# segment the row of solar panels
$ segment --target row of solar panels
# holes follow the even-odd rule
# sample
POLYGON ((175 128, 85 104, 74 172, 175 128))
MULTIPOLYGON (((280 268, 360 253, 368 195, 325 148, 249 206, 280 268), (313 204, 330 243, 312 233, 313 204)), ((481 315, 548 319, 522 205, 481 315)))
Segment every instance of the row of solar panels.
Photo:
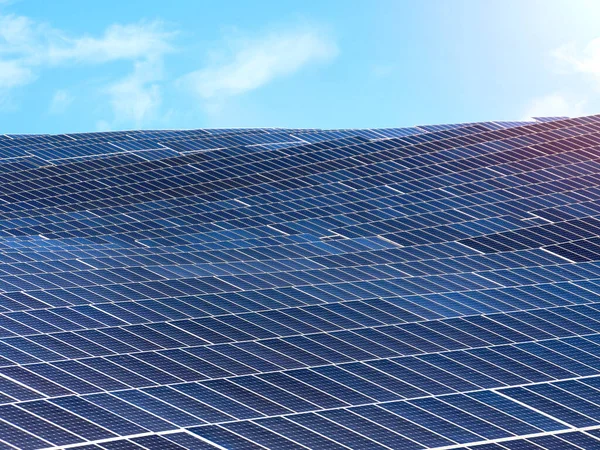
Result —
MULTIPOLYGON (((252 442, 279 449, 301 449, 301 444, 323 449, 361 448, 379 449, 388 448, 420 449, 442 447, 558 431, 567 431, 575 427, 596 427, 600 397, 598 377, 579 380, 464 394, 456 394, 405 401, 396 401, 346 408, 332 408, 319 412, 286 414, 290 411, 257 395, 252 405, 272 417, 262 418, 260 412, 245 407, 218 392, 223 383, 211 381, 210 388, 195 384, 183 384, 170 388, 158 388, 74 397, 65 397, 49 401, 34 401, 15 406, 0 406, 0 426, 4 440, 27 444, 30 449, 77 444, 85 439, 93 441, 113 438, 119 435, 138 435, 151 431, 158 432, 172 427, 167 421, 182 424, 198 435, 229 449, 245 449, 262 448, 252 442), (203 417, 211 422, 223 422, 223 425, 193 426, 204 422, 203 417), (214 409, 206 404, 211 401, 220 409, 214 409), (17 424, 22 430, 12 427, 9 423, 17 424)), ((225 388, 228 395, 235 395, 241 387, 231 384, 225 388)), ((293 391, 283 391, 283 396, 294 397, 293 391)))
MULTIPOLYGON (((273 332, 255 325, 245 333, 225 321, 209 320, 178 321, 153 325, 110 328, 24 337, 3 338, 0 344, 3 354, 0 371, 12 379, 49 396, 79 393, 108 388, 102 376, 94 388, 95 369, 133 387, 256 373, 344 363, 355 361, 387 361, 395 357, 400 364, 410 364, 415 358, 401 359, 405 355, 425 355, 441 352, 448 356, 458 355, 467 358, 462 363, 480 370, 486 360, 505 369, 498 372, 496 385, 489 380, 478 387, 518 384, 597 374, 597 359, 598 323, 587 316, 597 314, 597 304, 535 311, 449 319, 437 322, 345 330, 299 336, 291 330, 287 337, 275 338, 273 332), (564 342, 573 342, 585 346, 585 352, 571 350, 564 342), (70 368, 81 367, 80 381, 69 374, 70 368), (136 375, 126 376, 127 372, 120 367, 135 368, 136 375), (532 343, 540 339, 550 351, 532 343), (31 374, 39 370, 46 382, 31 374), (521 364, 535 364, 536 370, 532 371, 521 364), (85 366, 68 364, 77 359, 85 366), (469 355, 480 355, 467 357, 464 351, 470 349, 469 355)), ((411 372, 397 368, 400 380, 413 381, 413 392, 419 392, 419 380, 408 377, 411 372)), ((3 391, 8 402, 24 398, 10 394, 15 382, 6 382, 3 391)), ((481 378, 464 368, 467 382, 472 375, 476 379, 458 386, 475 388, 481 378)), ((455 373, 460 367, 441 359, 441 370, 455 373)), ((432 379, 443 372, 418 363, 420 373, 432 372, 432 379)), ((17 392, 28 392, 21 387, 17 392)))
POLYGON ((410 130, 243 130, 119 133, 4 139, 1 145, 18 158, 1 164, 0 271, 0 440, 6 448, 214 448, 475 448, 482 450, 544 448, 595 448, 595 429, 600 423, 600 329, 597 170, 593 152, 600 143, 598 117, 569 120, 554 118, 534 124, 478 124, 420 127, 410 130), (82 148, 83 161, 62 160, 82 148), (311 144, 284 142, 294 135, 311 144), (145 151, 159 143, 173 149, 145 151), (17 157, 22 151, 37 153, 36 157, 17 157))

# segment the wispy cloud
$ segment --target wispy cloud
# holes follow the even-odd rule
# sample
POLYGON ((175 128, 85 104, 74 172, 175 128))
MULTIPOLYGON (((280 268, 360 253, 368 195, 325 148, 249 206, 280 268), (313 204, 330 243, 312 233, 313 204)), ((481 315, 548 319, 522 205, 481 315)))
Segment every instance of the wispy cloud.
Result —
MULTIPOLYGON (((160 80, 163 55, 173 50, 172 41, 176 33, 167 29, 164 23, 157 21, 146 21, 130 24, 112 24, 99 36, 84 35, 73 36, 48 24, 35 21, 23 16, 0 14, 0 98, 6 98, 12 89, 32 83, 46 68, 79 65, 103 64, 114 61, 131 61, 133 71, 118 81, 113 81, 100 92, 106 95, 113 110, 113 121, 120 122, 132 121, 139 125, 160 102, 160 87, 156 84, 148 84, 160 80)), ((72 100, 65 91, 58 91, 53 98, 49 111, 55 113, 64 110, 72 100)))
POLYGON ((129 60, 152 59, 173 50, 169 42, 175 33, 165 31, 163 23, 158 21, 152 22, 142 22, 135 24, 121 25, 117 24, 109 26, 101 37, 84 36, 75 38, 63 37, 51 40, 43 56, 47 57, 49 63, 59 64, 65 62, 94 63, 103 63, 118 60, 129 60))
POLYGON ((567 95, 559 92, 555 92, 532 100, 523 115, 523 120, 529 120, 534 117, 560 117, 558 116, 575 117, 585 115, 586 101, 574 99, 567 95))
POLYGON ((338 54, 337 45, 322 29, 305 26, 288 30, 274 31, 258 36, 251 37, 231 36, 226 39, 225 49, 215 52, 212 56, 213 62, 198 70, 187 74, 179 79, 178 83, 205 100, 218 100, 238 95, 262 87, 275 79, 293 74, 305 66, 313 63, 329 61, 338 54))
MULTIPOLYGON (((321 27, 310 25, 289 26, 251 35, 234 30, 228 33, 213 51, 206 54, 205 59, 198 69, 170 80, 165 79, 163 67, 166 55, 177 50, 174 45, 177 31, 160 21, 144 21, 126 24, 112 24, 98 34, 73 34, 26 16, 5 14, 3 8, 0 12, 0 107, 14 104, 12 92, 33 82, 50 70, 107 64, 121 61, 113 67, 124 72, 101 81, 91 81, 94 87, 85 93, 98 99, 95 110, 103 116, 96 120, 100 128, 140 127, 166 120, 170 113, 161 112, 165 90, 176 87, 187 96, 199 98, 206 113, 211 116, 234 104, 229 99, 260 88, 276 80, 293 74, 309 66, 333 60, 339 52, 335 40, 321 27)), ((85 96, 73 85, 67 89, 57 89, 48 106, 48 114, 61 114, 72 106, 76 94, 78 101, 85 96)))
POLYGON ((571 43, 561 46, 550 53, 555 65, 555 70, 564 75, 579 75, 578 83, 573 83, 570 89, 564 89, 533 99, 526 108, 524 117, 557 116, 564 116, 575 117, 584 115, 589 113, 588 109, 590 104, 596 100, 600 91, 600 38, 596 38, 581 46, 571 43))
POLYGON ((67 90, 63 89, 60 89, 54 92, 49 108, 49 114, 61 114, 65 112, 71 104, 75 98, 67 90))
POLYGON ((45 23, 36 22, 27 17, 12 15, 0 15, 0 57, 15 60, 30 67, 39 66, 58 65, 70 63, 96 64, 119 60, 134 60, 161 55, 172 50, 170 41, 176 33, 167 30, 161 21, 148 22, 144 21, 133 24, 114 24, 108 27, 100 37, 86 36, 72 36, 45 23))
POLYGON ((9 15, 7 16, 0 15, 0 94, 5 95, 10 89, 28 84, 37 78, 31 64, 27 62, 28 57, 34 49, 34 45, 31 42, 31 22, 28 18, 9 15))
POLYGON ((110 84, 104 89, 104 93, 108 95, 113 114, 113 122, 117 124, 128 124, 139 128, 156 116, 162 103, 163 55, 174 50, 170 42, 176 33, 164 31, 163 23, 157 22, 146 24, 140 24, 127 26, 114 26, 108 29, 103 40, 80 41, 78 48, 82 55, 87 55, 88 51, 81 51, 81 49, 97 48, 97 53, 101 55, 103 59, 110 58, 128 59, 134 61, 133 69, 130 74, 110 84))
POLYGON ((11 60, 0 60, 0 91, 28 84, 33 81, 36 77, 33 72, 32 69, 23 64, 19 61, 11 60))
POLYGON ((562 68, 567 71, 581 73, 591 75, 595 80, 598 83, 596 87, 600 90, 600 38, 595 38, 581 48, 572 43, 562 46, 555 50, 553 54, 557 61, 562 64, 562 68))
POLYGON ((106 88, 106 92, 109 96, 111 105, 115 116, 114 118, 116 122, 121 123, 133 122, 136 127, 140 127, 148 120, 156 116, 162 100, 161 88, 157 82, 162 78, 162 70, 160 60, 150 59, 142 62, 137 62, 132 73, 126 77, 112 84, 106 88))

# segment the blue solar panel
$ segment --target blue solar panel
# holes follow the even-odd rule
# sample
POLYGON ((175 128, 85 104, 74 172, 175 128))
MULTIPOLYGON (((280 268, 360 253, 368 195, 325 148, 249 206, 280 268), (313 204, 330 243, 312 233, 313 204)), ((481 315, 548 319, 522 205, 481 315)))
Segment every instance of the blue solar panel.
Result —
POLYGON ((525 122, 489 122, 418 126, 410 128, 328 130, 267 128, 251 129, 126 131, 61 135, 0 135, 0 449, 422 449, 600 449, 600 163, 600 115, 580 118, 548 117, 525 122))

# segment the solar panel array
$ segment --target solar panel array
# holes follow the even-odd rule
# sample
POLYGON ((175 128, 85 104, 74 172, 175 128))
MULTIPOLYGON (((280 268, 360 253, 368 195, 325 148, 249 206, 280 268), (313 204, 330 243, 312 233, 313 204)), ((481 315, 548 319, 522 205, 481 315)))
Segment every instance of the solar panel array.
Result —
POLYGON ((360 130, 252 129, 111 132, 63 135, 0 135, 0 450, 67 448, 83 450, 270 449, 464 449, 479 450, 600 449, 600 116, 579 118, 540 118, 533 122, 500 122, 360 130))

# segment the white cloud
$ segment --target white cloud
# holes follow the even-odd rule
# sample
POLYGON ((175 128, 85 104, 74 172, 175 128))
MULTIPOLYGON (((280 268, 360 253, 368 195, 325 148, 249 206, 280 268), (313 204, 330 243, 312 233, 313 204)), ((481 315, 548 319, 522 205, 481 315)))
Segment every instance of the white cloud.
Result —
POLYGON ((162 100, 160 86, 156 82, 162 78, 161 61, 149 60, 136 63, 134 70, 130 75, 119 81, 109 86, 105 91, 109 96, 116 122, 123 123, 133 122, 136 127, 141 127, 143 123, 156 116, 162 100))
POLYGON ((526 109, 524 117, 562 116, 575 117, 586 115, 592 104, 596 103, 598 99, 597 93, 600 92, 600 37, 589 41, 584 47, 579 47, 572 43, 564 45, 554 50, 551 55, 556 65, 556 70, 563 74, 584 75, 583 80, 581 78, 571 85, 570 89, 551 93, 532 100, 526 109))
POLYGON ((24 57, 26 50, 32 48, 28 42, 30 39, 31 22, 28 18, 9 15, 0 15, 0 95, 5 95, 10 89, 28 84, 35 80, 37 77, 30 64, 28 64, 24 57))
POLYGON ((30 53, 34 51, 36 38, 36 34, 41 33, 41 31, 36 31, 35 23, 27 17, 11 15, 0 15, 0 52, 5 54, 9 53, 16 54, 30 53))
MULTIPOLYGON (((113 81, 99 90, 102 95, 107 96, 116 122, 134 122, 137 126, 153 114, 160 103, 160 87, 157 83, 162 77, 162 59, 165 54, 174 50, 171 43, 176 33, 168 30, 162 22, 157 21, 128 24, 114 24, 108 27, 98 36, 86 35, 74 36, 48 25, 23 16, 0 14, 0 99, 6 101, 12 89, 33 82, 45 69, 75 65, 103 64, 114 61, 130 61, 133 69, 131 73, 118 81, 113 81)), ((55 93, 48 112, 56 114, 64 111, 72 101, 70 94, 62 89, 55 93)))
MULTIPOLYGON (((109 96, 115 118, 121 121, 132 120, 139 124, 157 106, 160 96, 158 85, 148 85, 149 81, 159 80, 156 69, 162 65, 162 56, 173 50, 171 42, 176 33, 167 30, 163 23, 159 21, 128 24, 112 24, 98 37, 88 35, 72 36, 47 24, 38 22, 23 16, 0 14, 0 97, 6 98, 12 89, 33 82, 46 68, 76 64, 101 64, 113 61, 130 61, 133 65, 133 72, 118 82, 114 82, 103 90, 104 94, 109 96), (145 71, 153 71, 151 80, 145 71)), ((50 113, 58 113, 65 110, 72 100, 68 92, 59 90, 55 94, 49 109, 50 113)))
POLYGON ((241 94, 258 88, 277 78, 292 74, 310 63, 329 61, 339 53, 335 42, 320 30, 312 27, 304 27, 290 30, 272 32, 258 37, 228 39, 229 52, 217 52, 212 59, 219 60, 199 70, 190 73, 179 79, 179 85, 187 88, 203 99, 221 99, 241 94))
POLYGON ((576 100, 561 93, 556 92, 534 99, 527 108, 523 116, 523 120, 530 120, 534 117, 555 117, 559 116, 574 117, 585 115, 584 109, 586 105, 585 100, 576 100))
POLYGON ((600 38, 596 38, 591 41, 580 50, 573 43, 562 46, 553 52, 553 56, 569 71, 578 72, 593 75, 600 83, 600 38))
POLYGON ((71 36, 61 30, 53 28, 47 24, 36 22, 27 17, 12 15, 0 15, 0 54, 18 59, 24 64, 31 66, 58 65, 72 63, 96 64, 119 60, 136 60, 159 56, 172 50, 170 41, 176 33, 166 30, 164 24, 158 21, 129 24, 114 24, 108 27, 100 37, 86 36, 71 36))
POLYGON ((74 98, 67 90, 63 89, 58 89, 54 94, 49 107, 49 112, 52 114, 60 114, 64 113, 71 104, 73 102, 74 98))
POLYGON ((173 37, 175 33, 165 31, 162 23, 157 21, 125 25, 114 24, 108 27, 102 36, 98 38, 87 36, 76 38, 61 37, 60 39, 52 39, 47 48, 45 56, 51 64, 58 64, 70 61, 84 63, 103 63, 118 60, 133 60, 154 58, 172 50, 169 40, 173 37))
POLYGON ((110 124, 105 120, 100 120, 96 122, 96 130, 99 131, 112 131, 112 128, 110 124))
POLYGON ((9 89, 28 84, 33 81, 36 77, 31 69, 18 60, 0 60, 0 91, 5 91, 9 89))

